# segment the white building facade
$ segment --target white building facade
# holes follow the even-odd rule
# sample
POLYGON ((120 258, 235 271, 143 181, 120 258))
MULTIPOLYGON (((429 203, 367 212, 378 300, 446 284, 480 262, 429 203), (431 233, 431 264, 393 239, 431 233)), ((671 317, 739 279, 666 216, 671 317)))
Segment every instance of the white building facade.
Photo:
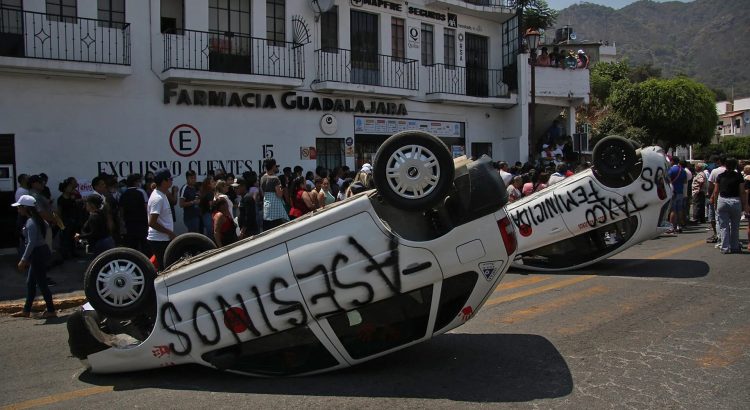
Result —
MULTIPOLYGON (((527 161, 529 153, 528 107, 530 94, 528 55, 518 54, 519 43, 517 11, 508 0, 416 0, 412 1, 346 0, 0 0, 0 179, 5 178, 1 191, 14 190, 14 175, 47 172, 54 193, 57 183, 70 175, 84 181, 104 172, 122 177, 166 167, 172 170, 179 185, 186 170, 195 170, 201 180, 212 168, 238 174, 248 170, 260 171, 263 158, 274 156, 282 167, 300 165, 306 170, 345 164, 354 169, 371 160, 378 146, 392 133, 408 129, 424 129, 442 138, 456 156, 489 154, 494 160, 527 161)), ((568 134, 575 132, 574 107, 588 101, 588 70, 536 70, 537 105, 535 134, 540 135, 562 108, 569 112, 568 134)))

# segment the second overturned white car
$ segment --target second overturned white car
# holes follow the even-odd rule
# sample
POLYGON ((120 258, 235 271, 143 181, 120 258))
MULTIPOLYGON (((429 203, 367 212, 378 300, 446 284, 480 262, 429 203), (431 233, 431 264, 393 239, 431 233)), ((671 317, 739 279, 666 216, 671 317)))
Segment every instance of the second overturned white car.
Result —
POLYGON ((518 232, 518 252, 512 267, 542 271, 557 271, 579 269, 609 257, 645 240, 654 238, 667 230, 663 223, 668 219, 672 194, 671 184, 667 176, 668 164, 661 148, 652 146, 636 149, 631 142, 621 137, 609 136, 599 142, 593 151, 593 168, 576 174, 543 190, 508 205, 507 211, 518 232))

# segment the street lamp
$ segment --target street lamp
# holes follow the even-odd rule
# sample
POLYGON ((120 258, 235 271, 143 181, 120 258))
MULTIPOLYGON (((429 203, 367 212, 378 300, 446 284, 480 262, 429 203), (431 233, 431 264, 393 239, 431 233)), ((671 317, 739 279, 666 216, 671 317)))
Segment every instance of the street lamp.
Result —
POLYGON ((530 49, 530 54, 529 63, 531 66, 531 101, 529 107, 529 129, 528 136, 529 150, 531 151, 533 139, 533 135, 535 124, 535 77, 536 55, 536 51, 540 36, 540 32, 533 28, 528 28, 525 33, 524 36, 530 49))

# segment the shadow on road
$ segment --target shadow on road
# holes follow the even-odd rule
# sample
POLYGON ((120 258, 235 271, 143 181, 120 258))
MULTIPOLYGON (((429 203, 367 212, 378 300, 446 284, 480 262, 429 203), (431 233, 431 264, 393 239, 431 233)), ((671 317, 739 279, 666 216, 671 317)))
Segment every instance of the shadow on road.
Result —
POLYGON ((443 399, 474 402, 520 402, 565 396, 571 393, 573 386, 572 376, 566 362, 556 348, 543 336, 522 334, 446 334, 432 340, 363 364, 331 373, 295 378, 251 378, 218 371, 196 365, 184 366, 117 375, 102 375, 85 372, 79 377, 81 381, 95 385, 112 385, 119 391, 152 388, 238 393, 351 397, 381 397, 443 399))
POLYGON ((642 259, 606 259, 587 268, 573 272, 565 272, 557 273, 566 275, 570 274, 583 275, 639 277, 647 278, 651 277, 683 279, 704 277, 709 273, 710 267, 707 263, 703 261, 676 259, 660 259, 656 260, 642 259))

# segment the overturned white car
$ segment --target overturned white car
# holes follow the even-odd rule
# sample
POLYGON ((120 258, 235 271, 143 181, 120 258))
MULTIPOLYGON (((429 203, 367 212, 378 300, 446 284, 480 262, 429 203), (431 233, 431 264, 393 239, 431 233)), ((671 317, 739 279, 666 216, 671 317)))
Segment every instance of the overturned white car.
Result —
POLYGON ((463 158, 455 160, 441 140, 422 132, 409 131, 392 136, 381 146, 373 163, 376 188, 256 236, 216 250, 207 238, 194 234, 183 235, 171 243, 165 255, 168 268, 158 276, 146 256, 122 247, 103 253, 90 264, 84 284, 90 307, 74 314, 68 321, 70 351, 95 372, 120 372, 194 363, 246 374, 270 376, 315 373, 353 365, 431 338, 463 324, 475 314, 495 288, 515 255, 517 237, 504 209, 507 199, 505 188, 488 157, 474 162, 463 158))
POLYGON ((513 266, 519 268, 540 271, 555 271, 579 269, 609 257, 645 240, 651 239, 666 231, 665 222, 669 214, 672 191, 667 172, 669 168, 665 156, 659 147, 636 148, 629 140, 616 136, 610 136, 601 140, 595 147, 593 153, 593 168, 571 176, 536 193, 508 205, 507 210, 518 232, 518 251, 513 266))

